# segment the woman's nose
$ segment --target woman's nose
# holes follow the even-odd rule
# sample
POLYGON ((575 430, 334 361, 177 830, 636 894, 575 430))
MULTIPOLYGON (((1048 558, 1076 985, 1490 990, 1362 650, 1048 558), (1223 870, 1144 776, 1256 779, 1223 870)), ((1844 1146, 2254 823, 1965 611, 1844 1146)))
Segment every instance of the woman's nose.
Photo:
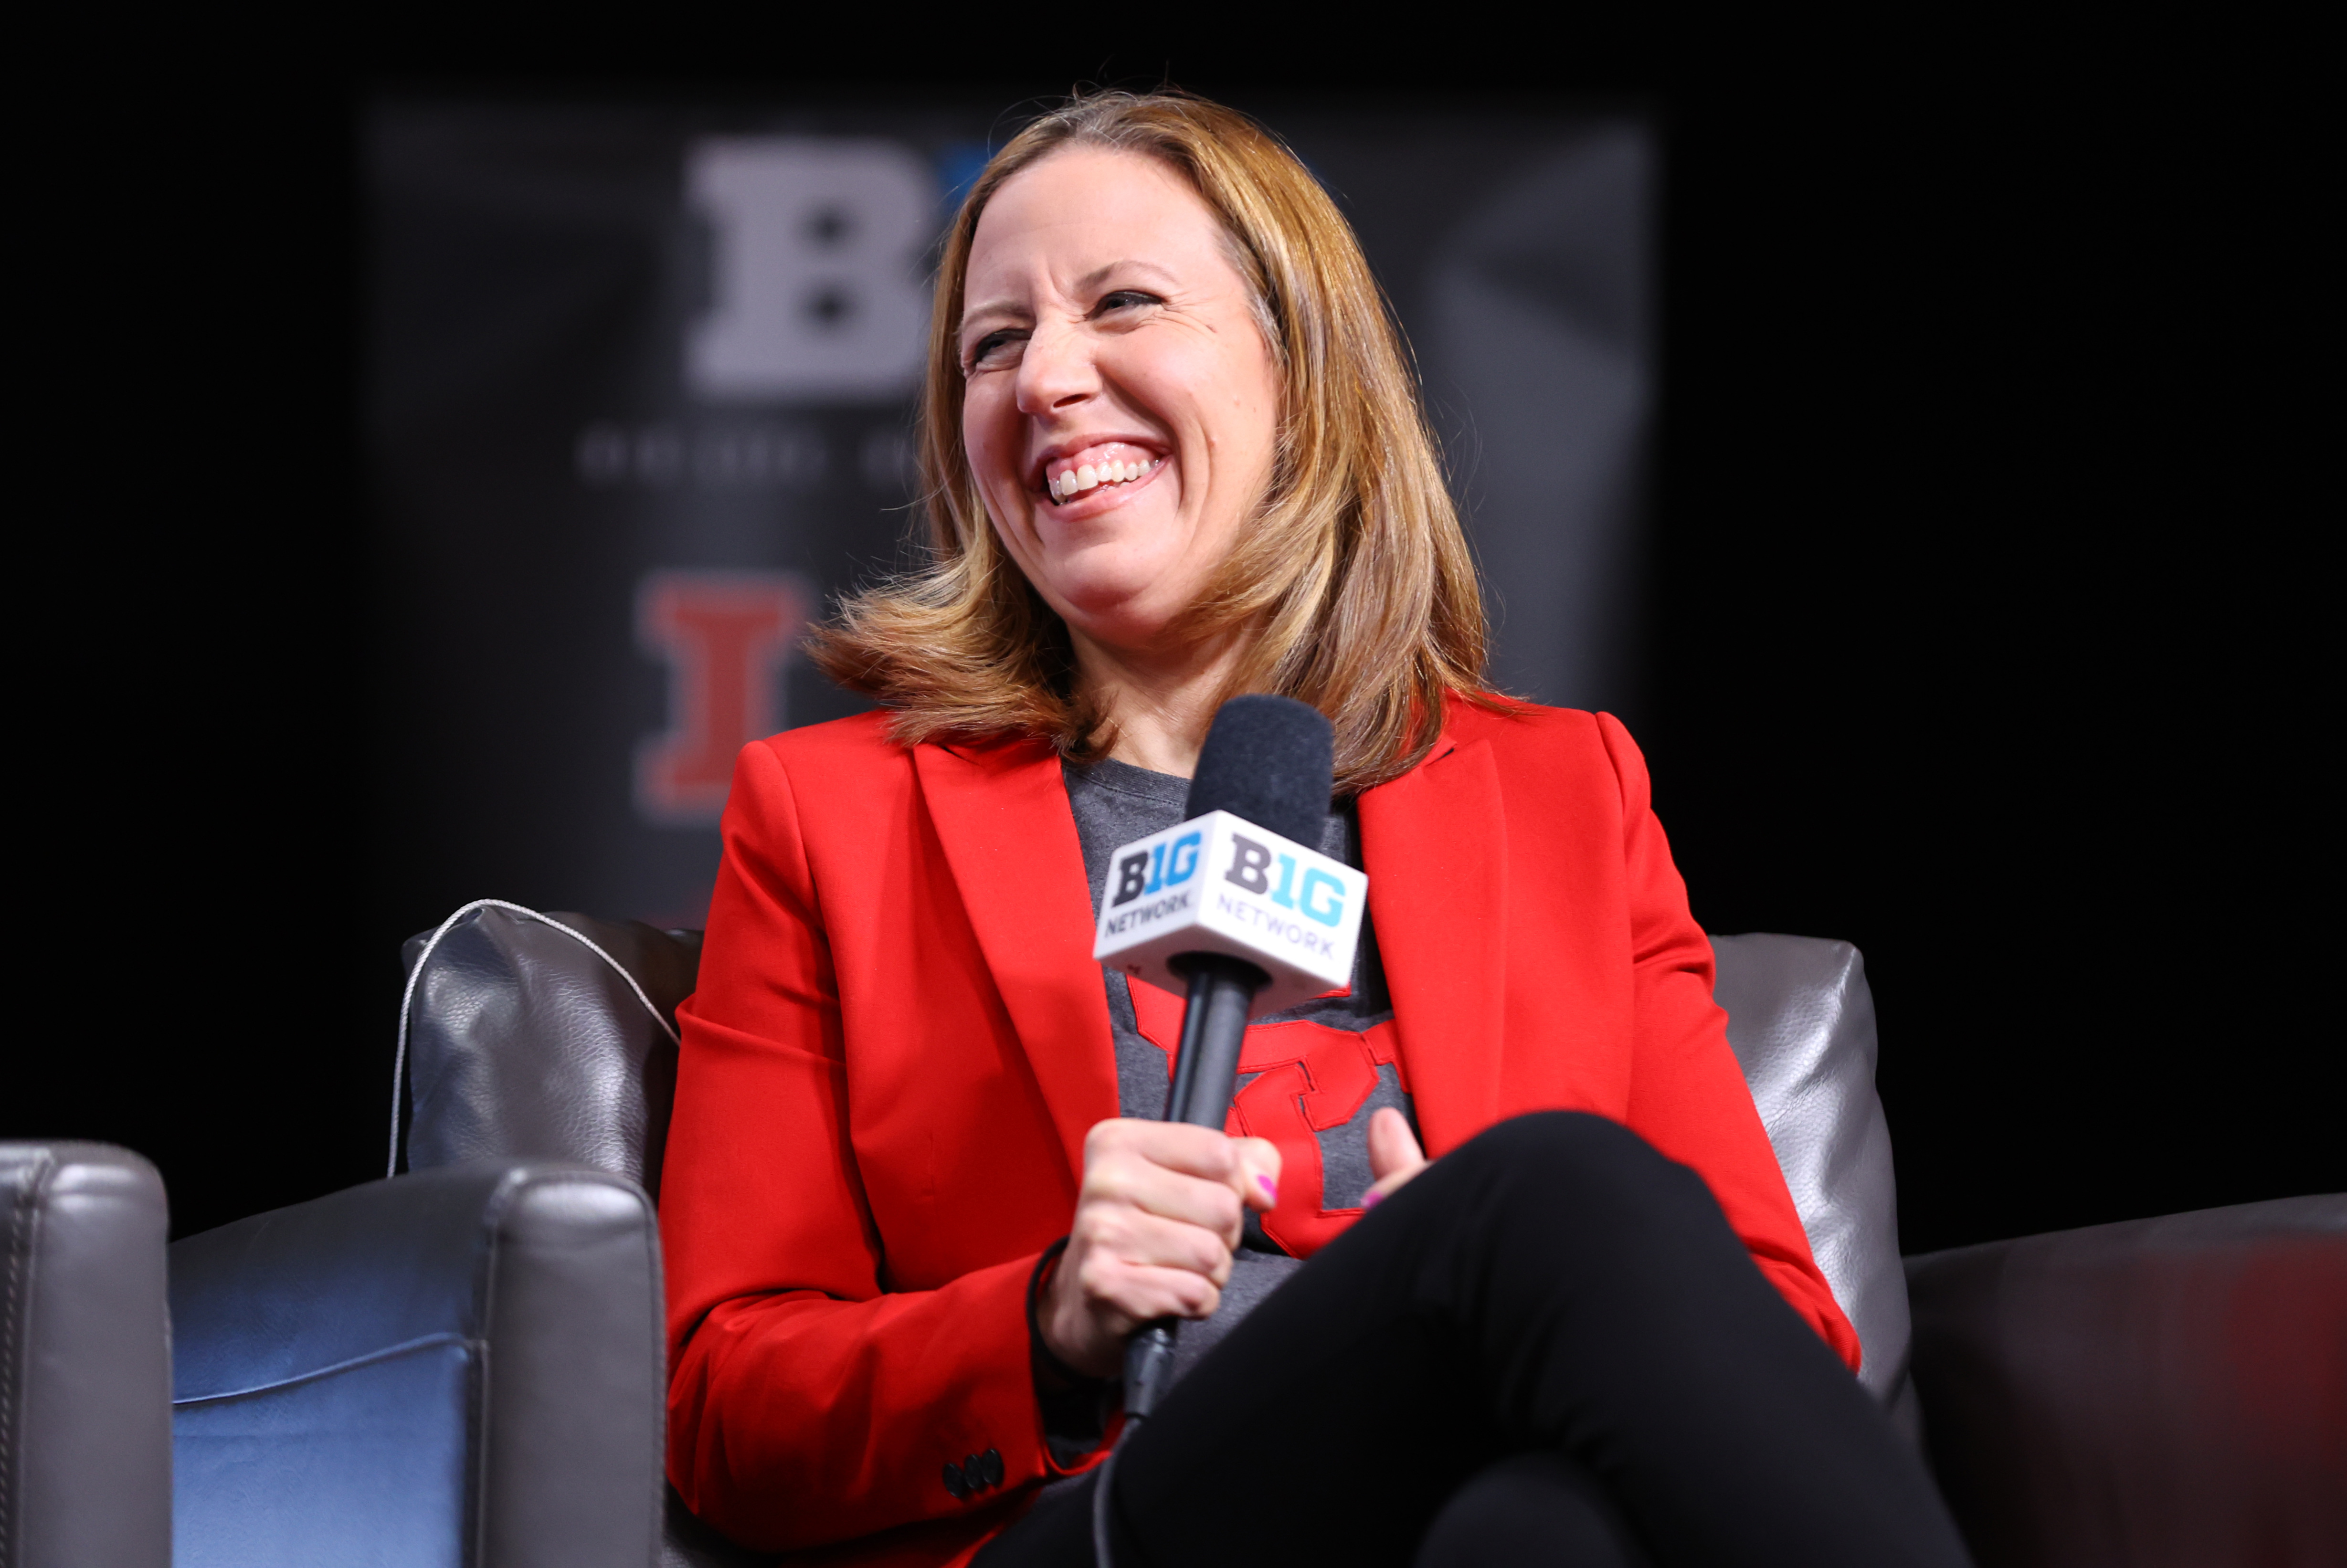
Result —
POLYGON ((1099 391, 1099 378, 1087 334, 1068 325, 1039 324, 1024 347, 1018 374, 1018 406, 1021 415, 1043 415, 1081 404, 1099 391))

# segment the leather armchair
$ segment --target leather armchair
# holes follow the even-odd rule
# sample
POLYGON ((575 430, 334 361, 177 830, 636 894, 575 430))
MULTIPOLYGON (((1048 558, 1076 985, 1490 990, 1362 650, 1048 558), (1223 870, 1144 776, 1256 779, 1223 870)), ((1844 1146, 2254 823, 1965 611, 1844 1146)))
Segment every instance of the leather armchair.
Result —
POLYGON ((482 1161, 376 1182, 186 1238, 170 1248, 172 1316, 178 1333, 172 1413, 179 1568, 284 1568, 333 1562, 645 1568, 656 1555, 663 1372, 657 1240, 650 1202, 630 1182, 599 1170, 551 1162, 482 1161))
POLYGON ((5 1204, 5 1276, 0 1289, 0 1563, 29 1568, 78 1568, 90 1564, 165 1568, 172 1558, 169 1327, 165 1306, 165 1244, 168 1218, 163 1185, 152 1164, 126 1150, 88 1143, 0 1143, 0 1194, 5 1204))
MULTIPOLYGON (((481 1008, 476 1025, 534 1045, 482 1064, 491 1072, 526 1075, 453 1098, 427 1094, 418 1110, 412 1171, 187 1238, 170 1247, 170 1307, 178 1332, 172 1410, 179 1568, 285 1568, 332 1562, 511 1568, 644 1568, 659 1560, 665 1372, 656 1214, 641 1184, 645 1107, 667 1104, 650 1084, 631 1084, 634 1121, 608 1105, 576 1104, 575 1086, 599 1081, 597 1020, 610 1005, 506 1016, 511 989, 449 987, 444 968, 423 1009, 481 1008), (464 1113, 476 1103, 570 1117, 564 1137, 539 1139, 471 1135, 464 1113)), ((567 974, 531 992, 562 999, 574 989, 567 974)), ((630 951, 640 968, 659 976, 662 957, 630 951)))
MULTIPOLYGON (((9 1564, 277 1564, 328 1561, 731 1568, 756 1562, 660 1497, 662 1368, 657 1240, 651 1206, 676 1067, 672 1009, 692 987, 698 936, 502 907, 482 907, 411 946, 414 1100, 405 1130, 413 1173, 191 1237, 170 1247, 167 1319, 162 1184, 138 1155, 92 1143, 0 1144, 7 1265, 0 1322, 0 1545, 9 1564)), ((1865 1346, 1860 1378, 1925 1452, 1979 1559, 1987 1565, 2347 1562, 2347 1194, 2250 1204, 1898 1258, 1889 1136, 1872 1086, 1876 1028, 1859 954, 1845 944, 1758 934, 1713 938, 1730 1035, 1819 1261, 1865 1346)))
MULTIPOLYGON (((403 1155, 415 1171, 497 1157, 572 1161, 600 1166, 656 1196, 676 1071, 675 1007, 694 989, 701 934, 601 921, 571 912, 538 917, 516 907, 491 904, 454 917, 436 932, 417 935, 404 946, 410 987, 403 1036, 411 1077, 403 1155)), ((743 1568, 772 1560, 734 1545, 692 1516, 661 1478, 661 1460, 655 1455, 648 1475, 663 1498, 660 1563, 666 1568, 743 1568)))
MULTIPOLYGON (((1975 1552, 1985 1565, 2347 1562, 2347 1196, 2315 1197, 2040 1236, 1901 1260, 1889 1132, 1873 1086, 1877 1026, 1860 954, 1847 943, 1760 934, 1713 938, 1729 1034, 1821 1266, 1864 1346, 1860 1378, 1901 1429, 1921 1442, 1975 1552)), ((414 1105, 407 1146, 415 1165, 497 1154, 595 1163, 653 1191, 675 1075, 674 1007, 692 987, 699 935, 490 906, 409 943, 414 1105)), ((686 1515, 669 1497, 663 1561, 675 1567, 755 1563, 686 1515)))
POLYGON ((1914 1317, 1915 1372, 1935 1475, 1983 1564, 2073 1565, 2337 1564, 2347 1562, 2347 1194, 2247 1204, 1968 1246, 1907 1260, 1914 1317))
POLYGON ((1864 1347, 1860 1379, 1918 1441, 1978 1560, 1993 1568, 2198 1568, 2232 1563, 2328 1564, 2347 1562, 2347 1194, 2298 1198, 2021 1238, 1901 1259, 1889 1133, 1873 1086, 1877 1030, 1860 957, 1847 943, 1769 935, 1715 937, 1716 998, 1730 1014, 1729 1033, 1819 1263, 1864 1347))

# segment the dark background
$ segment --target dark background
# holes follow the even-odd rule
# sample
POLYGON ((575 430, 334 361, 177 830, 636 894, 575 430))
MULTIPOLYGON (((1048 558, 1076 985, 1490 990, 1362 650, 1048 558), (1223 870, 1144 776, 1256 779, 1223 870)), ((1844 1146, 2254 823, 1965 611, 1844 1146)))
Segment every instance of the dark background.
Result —
MULTIPOLYGON (((363 115, 363 461, 374 671, 365 776, 399 805, 371 819, 367 906, 415 929, 488 891, 533 906, 700 927, 719 862, 718 812, 739 748, 758 737, 864 708, 800 657, 781 623, 905 559, 917 487, 909 450, 933 258, 956 199, 1037 105, 939 89, 800 87, 756 97, 717 87, 686 98, 529 97, 477 88, 387 90, 363 115), (767 625, 776 702, 742 702, 746 646, 714 631, 767 625)), ((1358 99, 1350 110, 1314 97, 1255 103, 1337 199, 1411 341, 1495 609, 1491 678, 1533 701, 1639 715, 1638 541, 1652 438, 1660 134, 1637 108, 1358 99)))
POLYGON ((104 1137, 157 1159, 182 1234, 379 1175, 402 935, 439 914, 381 907, 370 845, 401 802, 367 761, 388 673, 366 631, 385 610, 360 528, 360 107, 384 89, 642 97, 998 82, 1005 104, 1085 81, 1177 82, 1226 98, 1409 94, 1412 102, 1630 104, 1656 116, 1665 138, 1662 404, 1647 535, 1645 691, 1629 719, 1652 756, 1660 810, 1706 927, 1840 935, 1863 948, 1877 995, 1907 1250, 2346 1185, 2332 1010, 2334 798, 2318 753, 2336 706, 2316 655, 2337 499, 2317 487, 2313 453, 2336 448, 2335 333, 2315 218, 2329 202, 2311 107, 2283 70, 2292 41, 2041 21, 2030 35, 1763 33, 1670 42, 1493 22, 1365 48, 1324 27, 1205 27, 1132 48, 1051 44, 1083 24, 812 33, 803 15, 753 22, 672 12, 523 32, 478 13, 444 36, 428 26, 78 53, 26 155, 20 466, 28 480, 15 617, 23 682, 17 949, 31 981, 0 1101, 0 1133, 104 1137))

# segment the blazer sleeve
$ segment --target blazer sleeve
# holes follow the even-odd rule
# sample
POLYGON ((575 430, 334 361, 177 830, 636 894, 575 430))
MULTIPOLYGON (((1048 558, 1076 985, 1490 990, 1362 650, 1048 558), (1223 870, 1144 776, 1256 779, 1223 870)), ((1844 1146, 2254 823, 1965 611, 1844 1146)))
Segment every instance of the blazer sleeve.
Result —
POLYGON ((840 1002, 820 902, 785 763, 766 742, 742 753, 723 824, 723 852, 696 993, 680 1010, 682 1046, 660 1206, 667 1276, 670 1366, 668 1471, 692 1510, 744 1544, 771 1552, 820 1545, 899 1526, 982 1512, 1049 1468, 1030 1366, 1024 1295, 1036 1256, 975 1270, 934 1291, 884 1290, 884 1257, 851 1145, 840 1002), (944 1465, 991 1449, 1003 1461, 1002 1483, 958 1499, 944 1482, 944 1465))
POLYGON ((1635 1028, 1628 1124, 1670 1159, 1695 1169, 1706 1181, 1735 1231, 1764 1275, 1854 1371, 1860 1362, 1860 1341, 1819 1268, 1771 1145, 1727 1037, 1727 1015, 1714 1000, 1714 958, 1708 938, 1689 912, 1686 890, 1652 805, 1649 776, 1643 756, 1619 721, 1601 712, 1597 723, 1620 784, 1633 958, 1635 1028))

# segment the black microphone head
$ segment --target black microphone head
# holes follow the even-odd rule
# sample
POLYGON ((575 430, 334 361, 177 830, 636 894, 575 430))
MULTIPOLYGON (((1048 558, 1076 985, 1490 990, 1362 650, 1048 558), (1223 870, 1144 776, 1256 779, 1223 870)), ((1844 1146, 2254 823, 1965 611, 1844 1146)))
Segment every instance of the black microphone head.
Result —
POLYGON ((1188 793, 1185 819, 1216 810, 1227 811, 1301 845, 1317 848, 1330 807, 1333 774, 1333 729, 1328 720, 1312 706, 1292 699, 1270 695, 1245 695, 1225 702, 1214 716, 1188 793))

